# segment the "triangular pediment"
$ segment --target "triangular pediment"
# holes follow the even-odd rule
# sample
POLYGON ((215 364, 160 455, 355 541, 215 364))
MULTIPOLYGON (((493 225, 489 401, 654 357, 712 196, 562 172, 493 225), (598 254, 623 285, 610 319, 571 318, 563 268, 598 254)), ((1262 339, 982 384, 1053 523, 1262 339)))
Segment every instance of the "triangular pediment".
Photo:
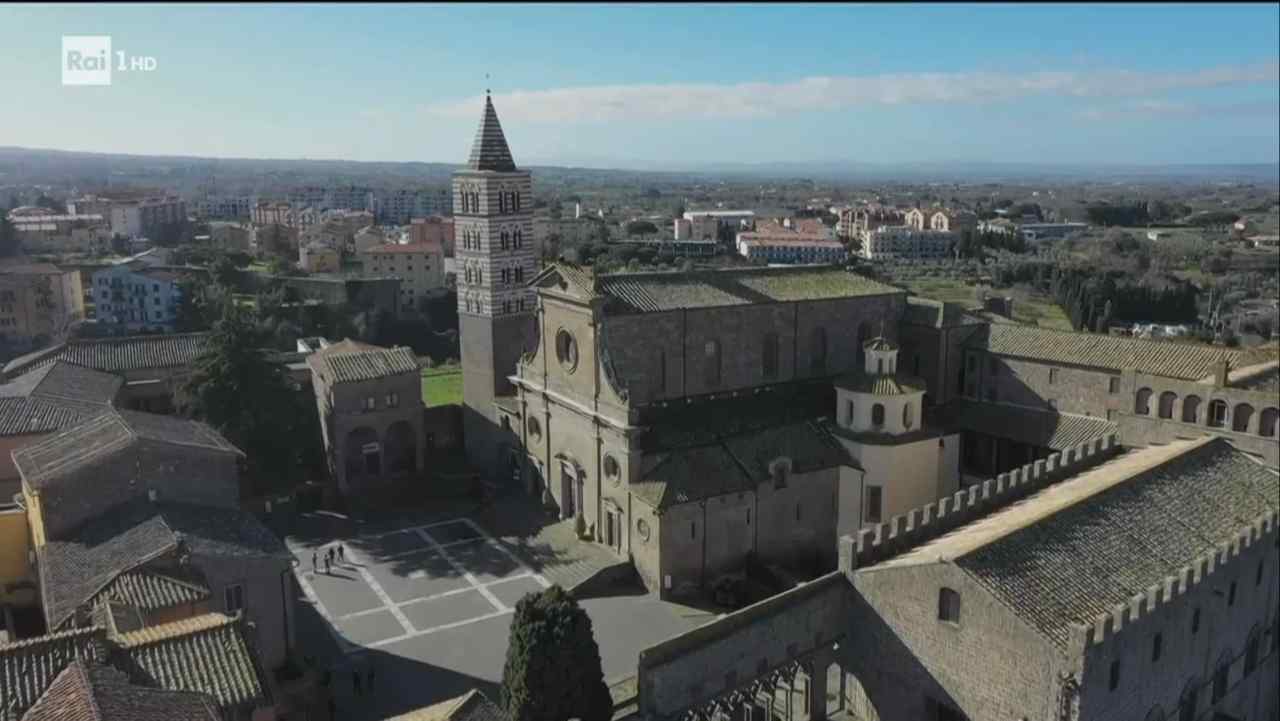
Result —
POLYGON ((583 299, 589 299, 597 296, 595 277, 590 268, 580 267, 567 264, 553 264, 545 269, 530 281, 530 286, 540 290, 546 290, 583 299))

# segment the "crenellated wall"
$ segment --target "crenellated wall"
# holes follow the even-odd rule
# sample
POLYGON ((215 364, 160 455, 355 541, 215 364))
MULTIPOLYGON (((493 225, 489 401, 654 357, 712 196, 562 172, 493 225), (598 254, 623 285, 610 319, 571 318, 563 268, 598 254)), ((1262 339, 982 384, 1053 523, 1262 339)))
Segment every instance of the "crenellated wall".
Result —
POLYGON ((1158 707, 1168 719, 1178 717, 1179 705, 1189 699, 1188 688, 1196 691, 1195 719, 1210 709, 1237 718, 1273 718, 1276 711, 1275 681, 1277 668, 1274 637, 1280 579, 1277 572, 1277 530, 1280 518, 1274 510, 1253 521, 1234 538, 1108 612, 1099 615, 1092 624, 1073 625, 1068 648, 1069 662, 1081 683, 1080 718, 1099 720, 1145 718, 1158 707), (1226 665, 1225 696, 1214 702, 1213 676, 1226 665), (1248 661, 1250 642, 1255 639, 1253 660, 1248 661))
POLYGON ((893 518, 889 521, 840 539, 840 568, 846 573, 877 563, 973 521, 1062 479, 1075 475, 1112 457, 1122 450, 1113 435, 1081 444, 983 482, 893 518))

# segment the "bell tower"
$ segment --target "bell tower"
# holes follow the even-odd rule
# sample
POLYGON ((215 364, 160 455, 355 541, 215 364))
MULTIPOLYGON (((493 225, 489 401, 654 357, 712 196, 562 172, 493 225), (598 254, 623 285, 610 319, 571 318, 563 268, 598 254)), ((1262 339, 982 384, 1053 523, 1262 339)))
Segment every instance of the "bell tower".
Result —
POLYGON ((522 352, 532 344, 535 292, 526 285, 535 273, 532 214, 531 173, 516 167, 491 99, 486 91, 485 106, 466 166, 452 174, 455 239, 455 255, 461 355, 464 378, 464 431, 468 457, 481 468, 494 468, 501 435, 496 423, 495 397, 514 394, 507 377, 514 373, 522 352))

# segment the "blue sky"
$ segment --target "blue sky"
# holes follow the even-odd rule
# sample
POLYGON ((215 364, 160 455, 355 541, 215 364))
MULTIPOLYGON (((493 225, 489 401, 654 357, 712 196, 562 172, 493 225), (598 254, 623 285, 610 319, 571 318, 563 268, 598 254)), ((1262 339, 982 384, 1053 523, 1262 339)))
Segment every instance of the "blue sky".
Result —
POLYGON ((488 84, 518 163, 680 168, 718 162, 847 161, 871 163, 981 161, 1161 164, 1275 162, 1280 158, 1280 4, 1250 5, 561 5, 0 6, 0 69, 6 102, 0 106, 0 144, 90 151, 218 156, 461 162, 467 153, 488 84), (109 87, 63 87, 60 76, 61 35, 112 35, 114 50, 157 58, 154 72, 116 73, 109 87))

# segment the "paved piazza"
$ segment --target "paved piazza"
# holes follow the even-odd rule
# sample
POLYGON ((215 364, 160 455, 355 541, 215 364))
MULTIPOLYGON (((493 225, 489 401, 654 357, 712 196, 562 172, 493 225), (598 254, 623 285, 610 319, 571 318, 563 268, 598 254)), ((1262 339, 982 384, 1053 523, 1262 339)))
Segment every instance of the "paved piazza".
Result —
MULTIPOLYGON (((455 696, 475 687, 495 695, 505 658, 511 616, 520 597, 547 588, 551 583, 522 559, 516 551, 466 517, 381 533, 328 540, 322 545, 291 538, 287 542, 298 560, 294 573, 312 613, 301 617, 298 630, 301 652, 323 660, 334 672, 340 719, 377 719, 455 696), (312 572, 311 554, 342 541, 347 557, 328 574, 312 572), (355 698, 350 670, 366 672, 372 666, 377 671, 376 693, 355 698)), ((579 601, 592 618, 606 679, 611 682, 633 674, 640 649, 713 619, 715 615, 658 600, 635 587, 610 595, 579 601)))

